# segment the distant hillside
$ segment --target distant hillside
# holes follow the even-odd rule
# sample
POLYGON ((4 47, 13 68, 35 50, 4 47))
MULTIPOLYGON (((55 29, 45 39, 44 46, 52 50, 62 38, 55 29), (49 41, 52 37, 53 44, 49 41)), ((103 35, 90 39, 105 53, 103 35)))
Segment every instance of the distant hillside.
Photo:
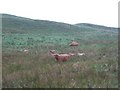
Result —
POLYGON ((3 33, 29 33, 33 32, 31 33, 35 32, 33 33, 40 32, 50 32, 55 33, 57 31, 58 33, 61 32, 71 31, 80 29, 80 28, 73 25, 62 23, 50 21, 42 20, 34 20, 26 18, 15 16, 14 15, 2 14, 3 29, 3 33))
POLYGON ((73 25, 64 23, 57 22, 44 20, 35 20, 27 18, 21 17, 16 16, 7 14, 2 14, 2 32, 5 33, 39 33, 43 34, 41 33, 46 34, 44 33, 51 34, 55 33, 60 34, 67 33, 72 35, 72 33, 78 33, 76 34, 83 32, 83 31, 98 30, 103 30, 101 31, 105 30, 106 32, 106 30, 113 31, 113 32, 118 30, 115 28, 108 27, 97 25, 90 24, 84 23, 77 24, 73 25))
POLYGON ((117 30, 117 28, 104 26, 100 25, 98 25, 87 23, 77 23, 79 24, 74 24, 77 26, 81 28, 84 27, 92 29, 101 30, 117 30))

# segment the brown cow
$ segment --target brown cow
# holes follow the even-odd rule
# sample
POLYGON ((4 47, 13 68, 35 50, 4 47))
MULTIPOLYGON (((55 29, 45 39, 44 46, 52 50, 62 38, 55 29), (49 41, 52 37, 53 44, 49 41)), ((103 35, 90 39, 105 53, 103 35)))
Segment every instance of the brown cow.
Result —
POLYGON ((51 55, 59 62, 64 61, 62 62, 67 61, 68 61, 69 57, 75 55, 74 53, 64 54, 60 54, 55 52, 55 50, 50 50, 51 55))

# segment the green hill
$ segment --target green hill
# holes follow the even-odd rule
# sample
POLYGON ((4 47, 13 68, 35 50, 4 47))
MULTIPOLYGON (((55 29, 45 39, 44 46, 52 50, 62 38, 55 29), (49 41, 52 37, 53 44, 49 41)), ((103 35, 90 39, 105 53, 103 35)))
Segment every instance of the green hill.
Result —
POLYGON ((77 23, 79 24, 74 24, 77 26, 81 28, 86 28, 96 30, 107 31, 105 30, 109 31, 116 32, 118 31, 118 28, 110 27, 99 25, 92 24, 88 23, 77 23))
POLYGON ((51 33, 66 33, 66 32, 68 33, 77 32, 77 33, 81 31, 81 32, 83 31, 94 30, 92 31, 97 30, 105 31, 107 30, 115 32, 117 31, 117 28, 108 27, 97 25, 85 23, 82 23, 73 25, 64 23, 51 21, 43 20, 35 20, 27 18, 21 17, 16 16, 7 14, 2 14, 2 21, 3 27, 2 32, 5 33, 48 33, 49 31, 49 35, 51 33))
MULTIPOLYGON (((3 37, 3 41, 8 43, 9 39, 11 43, 11 40, 15 41, 14 38, 15 37, 24 37, 24 40, 28 40, 30 38, 34 38, 37 42, 37 40, 41 40, 45 41, 45 39, 47 43, 53 42, 57 44, 60 39, 60 43, 66 43, 73 39, 78 41, 81 42, 85 42, 89 43, 95 41, 115 41, 117 40, 118 30, 117 28, 103 26, 97 25, 86 23, 81 23, 73 25, 64 23, 51 21, 43 20, 35 20, 27 18, 15 16, 14 15, 2 14, 2 32, 5 36, 3 37)), ((18 38, 17 40, 19 41, 18 38)))
POLYGON ((3 29, 3 33, 45 33, 47 32, 52 33, 56 33, 56 32, 58 33, 62 32, 71 31, 77 30, 80 28, 73 25, 62 23, 55 22, 51 21, 41 20, 34 20, 26 18, 15 16, 6 14, 2 14, 3 29))
POLYGON ((79 23, 74 25, 81 27, 86 27, 99 29, 116 29, 118 28, 104 26, 100 25, 98 25, 87 23, 79 23))

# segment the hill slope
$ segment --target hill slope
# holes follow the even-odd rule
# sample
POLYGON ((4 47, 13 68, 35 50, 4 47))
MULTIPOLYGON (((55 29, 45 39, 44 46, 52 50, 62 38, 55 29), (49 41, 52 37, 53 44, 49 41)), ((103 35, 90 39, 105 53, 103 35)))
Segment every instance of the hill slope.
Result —
POLYGON ((108 30, 113 32, 115 31, 116 33, 117 29, 118 28, 107 27, 98 25, 83 23, 73 25, 64 23, 57 22, 44 20, 35 20, 27 18, 21 17, 16 16, 7 14, 2 14, 2 18, 3 30, 2 29, 3 33, 48 33, 49 31, 49 35, 51 33, 64 33, 68 32, 67 33, 71 32, 72 33, 76 32, 79 33, 77 32, 87 31, 94 30, 92 31, 96 30, 107 31, 105 30, 109 31, 108 30))
POLYGON ((118 29, 119 28, 110 27, 99 25, 92 24, 88 23, 77 23, 79 24, 74 24, 77 26, 81 28, 83 27, 91 29, 100 30, 104 30, 102 31, 107 30, 112 31, 110 30, 114 31, 117 31, 118 29))
POLYGON ((30 32, 35 33, 39 33, 37 32, 41 33, 46 32, 50 32, 55 33, 57 30, 58 34, 60 32, 64 32, 69 30, 70 31, 77 30, 80 28, 73 25, 62 23, 55 22, 51 21, 41 20, 34 20, 26 18, 14 16, 12 15, 2 14, 3 29, 3 33, 32 33, 30 32))

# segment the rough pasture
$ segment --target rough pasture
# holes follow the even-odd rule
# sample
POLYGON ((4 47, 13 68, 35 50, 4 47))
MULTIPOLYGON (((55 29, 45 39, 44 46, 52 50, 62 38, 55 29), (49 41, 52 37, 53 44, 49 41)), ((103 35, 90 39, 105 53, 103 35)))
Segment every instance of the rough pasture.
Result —
POLYGON ((27 35, 27 34, 8 34, 3 35, 3 58, 2 62, 3 66, 3 87, 23 88, 27 87, 32 88, 72 88, 74 87, 79 88, 91 88, 89 87, 98 88, 117 88, 118 86, 118 66, 117 62, 118 62, 117 56, 118 58, 117 51, 117 41, 116 37, 110 38, 103 38, 98 40, 97 38, 92 40, 88 38, 86 38, 88 34, 87 33, 86 37, 83 36, 85 35, 77 37, 79 36, 74 37, 74 39, 81 44, 77 47, 73 48, 69 46, 69 43, 73 40, 73 37, 67 36, 44 36, 36 34, 27 35), (56 62, 49 52, 52 49, 54 49, 62 53, 66 53, 74 51, 79 52, 83 52, 86 54, 82 56, 76 56, 71 57, 69 61, 65 62, 59 62, 61 63, 56 62), (26 48, 30 51, 26 53, 25 54, 22 50, 26 48))

